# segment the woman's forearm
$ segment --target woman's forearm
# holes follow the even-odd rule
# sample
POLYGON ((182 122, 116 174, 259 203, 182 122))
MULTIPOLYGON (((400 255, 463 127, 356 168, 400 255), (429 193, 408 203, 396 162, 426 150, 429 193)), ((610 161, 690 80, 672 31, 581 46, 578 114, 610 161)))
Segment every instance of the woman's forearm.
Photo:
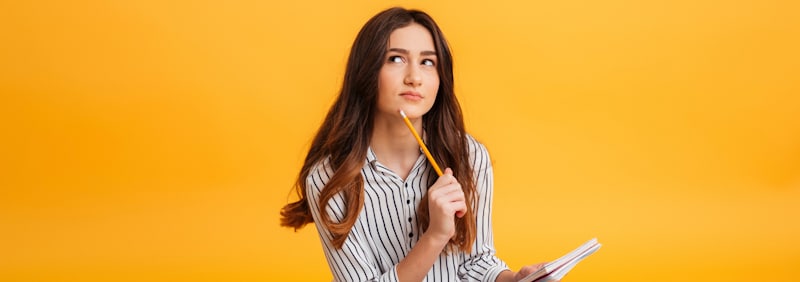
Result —
POLYGON ((515 278, 516 274, 516 273, 510 270, 506 270, 506 271, 499 272, 501 273, 496 277, 496 282, 516 282, 515 278))
POLYGON ((439 256, 449 240, 440 238, 424 233, 416 244, 411 250, 407 256, 400 261, 397 266, 397 272, 398 278, 401 282, 414 281, 422 281, 429 271, 439 256))

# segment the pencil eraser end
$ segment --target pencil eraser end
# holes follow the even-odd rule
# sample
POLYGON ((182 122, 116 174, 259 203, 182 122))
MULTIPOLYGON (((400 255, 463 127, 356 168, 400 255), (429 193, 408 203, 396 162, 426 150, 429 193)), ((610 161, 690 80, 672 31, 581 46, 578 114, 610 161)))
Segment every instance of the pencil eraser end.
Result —
POLYGON ((403 110, 401 110, 399 111, 401 115, 403 118, 407 118, 407 117, 403 110))

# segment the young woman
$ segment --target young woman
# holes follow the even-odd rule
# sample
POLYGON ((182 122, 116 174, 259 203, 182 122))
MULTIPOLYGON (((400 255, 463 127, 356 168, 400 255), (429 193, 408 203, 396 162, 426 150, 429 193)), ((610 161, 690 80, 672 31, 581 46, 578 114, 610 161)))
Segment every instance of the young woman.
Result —
POLYGON ((296 184, 300 200, 284 206, 281 225, 297 229, 311 222, 316 224, 327 261, 336 281, 516 281, 539 268, 541 264, 523 267, 518 273, 509 271, 506 264, 495 256, 491 224, 493 173, 487 149, 465 132, 461 109, 454 93, 452 57, 442 32, 430 16, 421 11, 391 8, 376 15, 361 29, 351 49, 342 88, 312 143, 296 184), (446 168, 441 178, 435 173, 400 114, 400 109, 406 113, 416 130, 420 132, 436 162, 446 168))

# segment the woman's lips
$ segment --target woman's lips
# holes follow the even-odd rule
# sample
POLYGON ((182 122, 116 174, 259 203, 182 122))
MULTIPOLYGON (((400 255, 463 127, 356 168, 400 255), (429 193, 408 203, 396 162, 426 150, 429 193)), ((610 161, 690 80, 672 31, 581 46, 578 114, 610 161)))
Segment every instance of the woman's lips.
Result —
POLYGON ((414 101, 418 101, 423 99, 423 97, 420 93, 411 91, 407 91, 400 94, 400 96, 404 97, 405 99, 414 101))

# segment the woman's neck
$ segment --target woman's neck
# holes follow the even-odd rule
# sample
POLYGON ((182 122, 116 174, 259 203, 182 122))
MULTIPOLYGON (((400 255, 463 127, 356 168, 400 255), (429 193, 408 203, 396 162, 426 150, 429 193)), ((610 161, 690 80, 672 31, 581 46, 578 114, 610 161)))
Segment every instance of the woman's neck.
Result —
MULTIPOLYGON (((419 157, 420 153, 419 145, 399 114, 395 116, 377 114, 374 120, 373 129, 370 145, 379 162, 390 169, 404 180, 419 157)), ((420 117, 416 119, 411 119, 411 122, 417 132, 422 134, 422 121, 420 117)))

